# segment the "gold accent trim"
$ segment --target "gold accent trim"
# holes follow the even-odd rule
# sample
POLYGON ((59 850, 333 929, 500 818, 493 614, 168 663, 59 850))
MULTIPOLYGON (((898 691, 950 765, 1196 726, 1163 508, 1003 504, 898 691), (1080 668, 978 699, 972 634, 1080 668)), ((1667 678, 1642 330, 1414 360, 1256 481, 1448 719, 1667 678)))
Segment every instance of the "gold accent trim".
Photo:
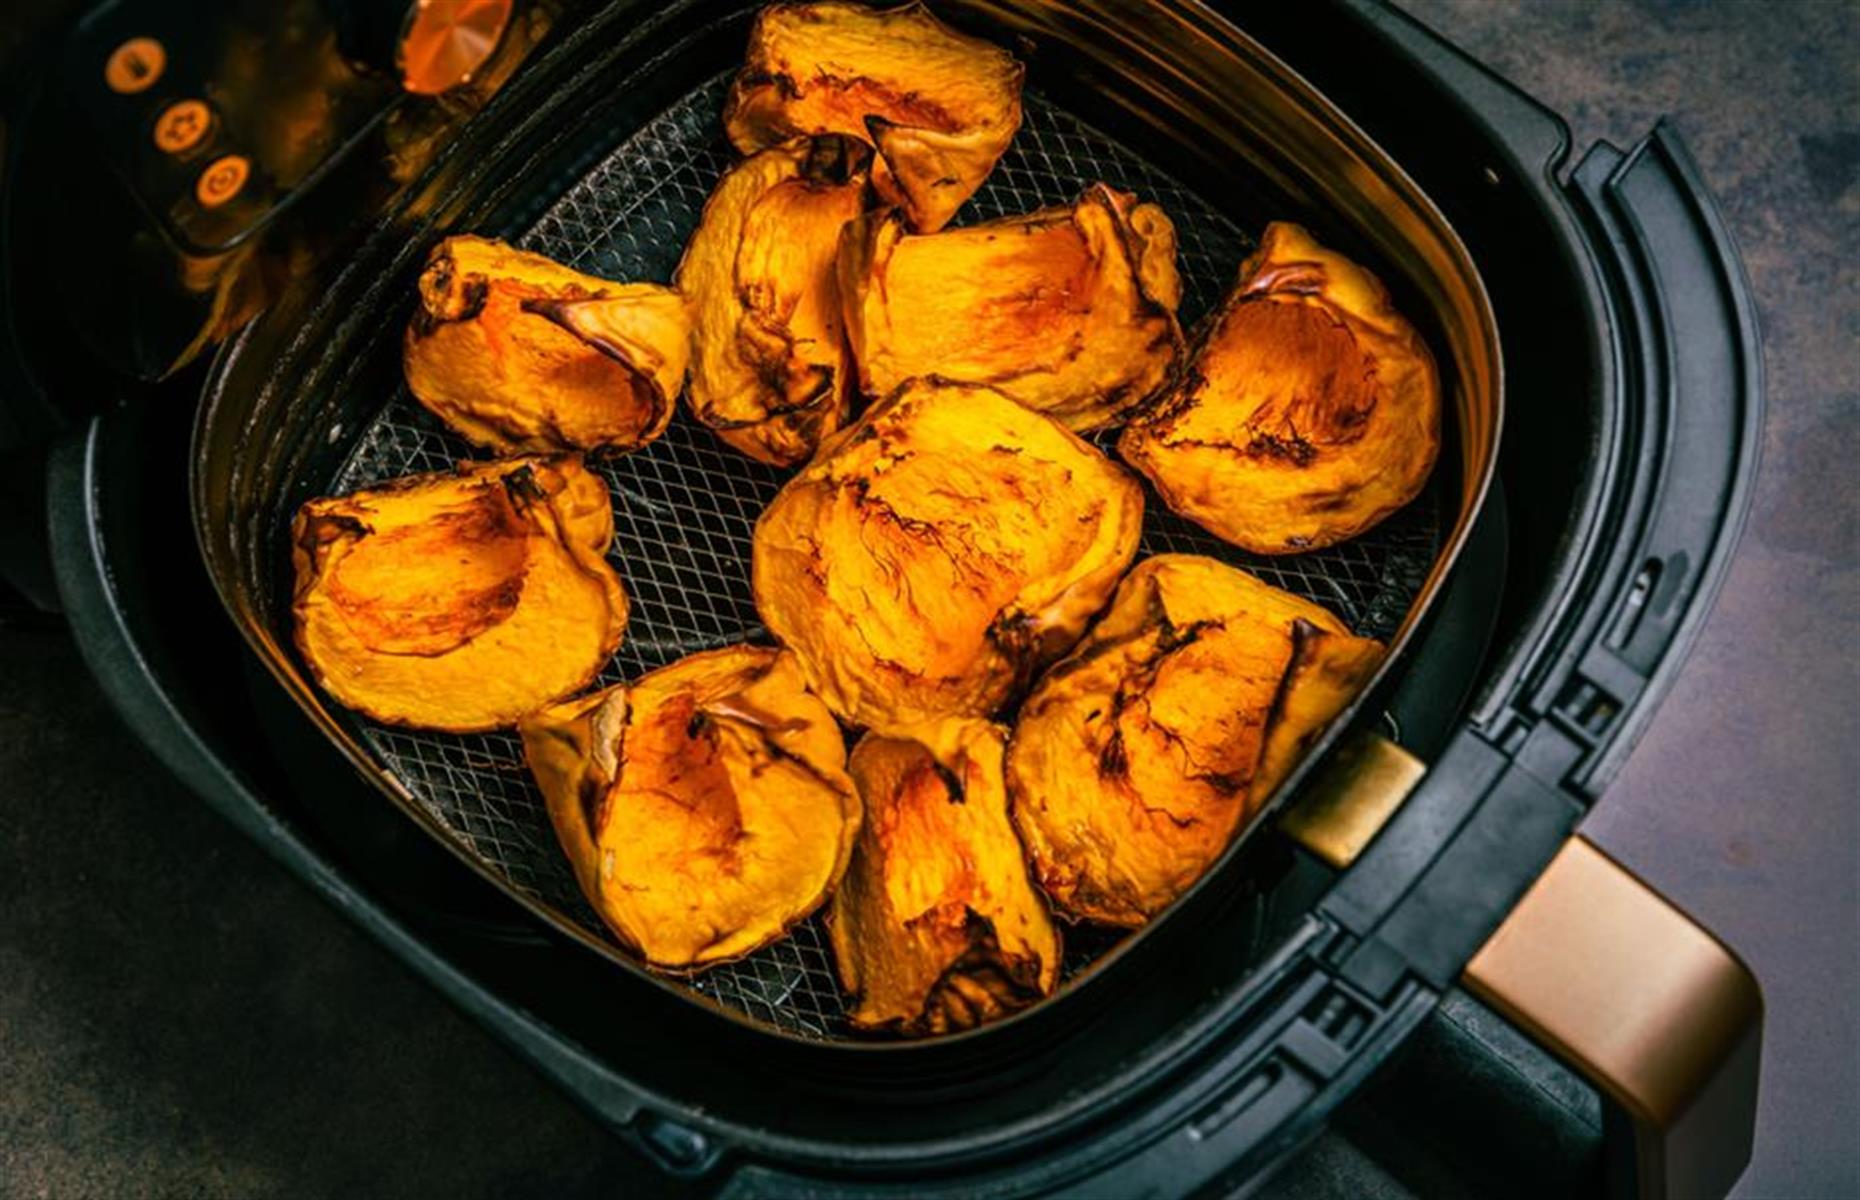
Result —
POLYGON ((1426 773, 1427 766, 1403 748, 1378 734, 1362 734, 1339 745, 1308 783, 1296 804, 1281 819, 1279 828, 1328 865, 1341 870, 1350 865, 1375 836, 1426 773))
MULTIPOLYGON (((1466 989, 1586 1077, 1627 1118, 1625 1133, 1612 1122, 1607 1150, 1611 1180, 1635 1197, 1706 1197, 1726 1195, 1748 1161, 1753 1140, 1763 1004, 1754 976, 1735 954, 1655 891, 1582 837, 1572 837, 1468 966, 1461 980, 1466 989)), ((1417 758, 1381 736, 1366 733, 1339 746, 1279 823, 1282 830, 1334 869, 1348 868, 1405 800, 1427 769, 1417 758)))
POLYGON ((1753 1136, 1763 1005, 1756 979, 1732 951, 1638 878, 1582 837, 1572 837, 1468 966, 1462 981, 1470 992, 1578 1070, 1623 1110, 1633 1124, 1632 1192, 1638 1196, 1722 1196, 1748 1162, 1753 1136))

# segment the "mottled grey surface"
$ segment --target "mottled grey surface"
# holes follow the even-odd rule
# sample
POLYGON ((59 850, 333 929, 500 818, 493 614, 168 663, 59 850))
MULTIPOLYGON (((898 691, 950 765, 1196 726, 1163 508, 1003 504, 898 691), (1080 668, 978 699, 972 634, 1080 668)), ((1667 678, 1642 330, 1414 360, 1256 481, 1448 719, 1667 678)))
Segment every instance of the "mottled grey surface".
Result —
MULTIPOLYGON (((1860 770, 1860 580, 1854 464, 1860 457, 1856 272, 1860 259, 1860 93, 1855 4, 1675 3, 1503 6, 1459 0, 1416 0, 1417 13, 1569 117, 1580 143, 1601 135, 1626 145, 1663 113, 1675 113, 1740 238, 1763 311, 1771 394, 1764 467, 1745 544, 1697 651, 1642 745, 1588 827, 1599 840, 1730 940, 1760 972, 1770 1004, 1763 1113, 1755 1160, 1738 1193, 1752 1198, 1860 1196, 1856 1152, 1856 795, 1860 770)), ((643 1195, 652 1189, 614 1145, 557 1095, 170 782, 117 725, 61 635, 0 631, 0 1196, 643 1195)), ((1387 1180, 1334 1146, 1313 1152, 1299 1194, 1356 1194, 1387 1180)))
POLYGON ((557 1094, 193 798, 134 742, 94 686, 64 635, 0 629, 0 1197, 612 1196, 635 1169, 622 1151, 557 1094))

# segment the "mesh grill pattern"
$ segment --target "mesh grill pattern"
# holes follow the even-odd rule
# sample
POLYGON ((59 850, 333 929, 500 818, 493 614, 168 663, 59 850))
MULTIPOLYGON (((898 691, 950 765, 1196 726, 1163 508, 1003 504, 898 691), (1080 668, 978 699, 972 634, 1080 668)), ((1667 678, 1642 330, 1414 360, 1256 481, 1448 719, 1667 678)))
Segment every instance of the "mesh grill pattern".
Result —
MULTIPOLYGON (((681 412, 663 437, 642 451, 596 463, 614 496, 617 532, 613 556, 633 603, 625 642, 599 678, 603 686, 661 666, 694 651, 765 637, 748 590, 753 523, 787 476, 730 450, 681 412)), ((612 151, 513 240, 520 245, 596 275, 615 279, 669 281, 711 189, 734 159, 718 120, 728 75, 691 93, 612 151)), ((387 771, 478 860, 515 889, 609 942, 605 929, 576 886, 513 733, 455 735, 387 727, 361 720, 362 737, 387 771)), ((1022 130, 990 178, 957 219, 962 224, 1072 201, 1085 186, 1098 180, 1161 203, 1177 225, 1183 325, 1190 326, 1218 301, 1253 244, 1227 217, 1128 150, 1030 93, 1022 130)), ((1149 499, 1141 553, 1201 553, 1240 565, 1274 584, 1327 605, 1360 633, 1386 638, 1395 632, 1423 584, 1441 540, 1439 500, 1432 490, 1367 536, 1328 550, 1289 558, 1260 558, 1227 545, 1149 499)), ((688 987, 719 1004, 791 1033, 829 1039, 849 1036, 825 930, 816 916, 775 946, 690 979, 688 987)), ((401 391, 385 404, 328 490, 339 494, 407 474, 445 469, 475 453, 401 391)), ((1069 936, 1065 975, 1070 980, 1118 941, 1114 933, 1081 930, 1069 936)))

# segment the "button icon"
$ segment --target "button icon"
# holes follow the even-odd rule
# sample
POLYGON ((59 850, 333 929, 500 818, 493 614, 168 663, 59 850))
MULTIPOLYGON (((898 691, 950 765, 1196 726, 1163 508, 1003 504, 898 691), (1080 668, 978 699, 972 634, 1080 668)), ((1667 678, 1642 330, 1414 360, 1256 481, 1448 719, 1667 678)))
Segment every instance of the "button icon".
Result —
POLYGON ((116 48, 107 59, 104 70, 105 83, 118 94, 135 94, 146 90, 160 79, 166 67, 166 53, 161 43, 151 38, 140 37, 127 40, 116 48))
POLYGON ((226 203, 239 193, 249 177, 250 163, 244 156, 234 154, 223 156, 210 163, 197 180, 195 188, 196 199, 203 207, 214 208, 226 203))
POLYGON ((173 155, 182 154, 200 145, 210 132, 213 121, 212 111, 206 103, 191 98, 172 103, 163 110, 156 120, 153 131, 154 144, 163 152, 173 155))

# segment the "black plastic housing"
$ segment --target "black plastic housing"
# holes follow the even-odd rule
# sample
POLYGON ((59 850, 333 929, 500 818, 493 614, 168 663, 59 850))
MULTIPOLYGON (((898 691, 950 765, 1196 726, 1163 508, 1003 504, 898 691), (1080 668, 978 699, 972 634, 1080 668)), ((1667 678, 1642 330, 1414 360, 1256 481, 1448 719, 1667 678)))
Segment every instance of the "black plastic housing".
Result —
POLYGON ((1747 501, 1760 405, 1754 324, 1734 252, 1675 135, 1664 129, 1627 157, 1602 148, 1566 180, 1567 132, 1555 117, 1397 13, 1357 0, 1317 7, 1250 6, 1235 17, 1369 129, 1448 213, 1480 264, 1497 309, 1509 370, 1510 421, 1500 475, 1511 504, 1489 503, 1461 568, 1389 704, 1407 744, 1435 767, 1362 861, 1339 879, 1281 844, 1261 847, 1276 886, 1268 915, 1215 910, 1147 955, 1144 988, 1110 992, 1061 1048, 1092 1047, 1089 1061, 1036 1044, 948 1079, 886 1080, 924 1097, 914 1114, 935 1120, 942 1089, 954 1086, 992 1136, 945 1139, 932 1154, 883 1140, 899 1109, 874 1103, 873 1080, 827 1074, 775 1053, 746 1059, 728 1039, 698 1038, 685 1007, 637 995, 623 1012, 599 1003, 606 966, 549 938, 428 845, 422 853, 320 738, 291 744, 289 702, 256 671, 248 694, 232 683, 246 657, 233 636, 199 638, 179 613, 217 610, 204 578, 163 578, 185 542, 184 441, 144 411, 110 414, 53 459, 51 524, 61 593, 89 661, 134 728, 212 805, 666 1170, 743 1194, 1177 1195, 1259 1181, 1401 1047, 1606 781, 1668 679, 1714 591, 1747 501), (1489 621, 1499 649, 1482 655, 1489 621))

